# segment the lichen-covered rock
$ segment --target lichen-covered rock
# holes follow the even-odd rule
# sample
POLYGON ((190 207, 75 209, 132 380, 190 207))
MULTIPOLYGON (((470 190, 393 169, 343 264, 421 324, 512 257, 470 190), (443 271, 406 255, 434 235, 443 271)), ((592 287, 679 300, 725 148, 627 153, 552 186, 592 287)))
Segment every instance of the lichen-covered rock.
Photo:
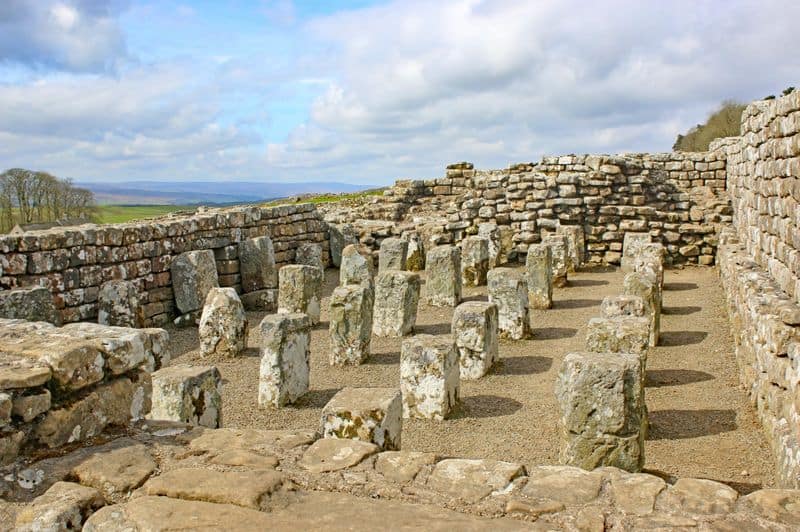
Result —
POLYGON ((563 444, 561 454, 561 463, 590 469, 603 466, 613 466, 631 472, 640 472, 644 462, 644 440, 646 428, 646 418, 641 363, 637 355, 624 353, 587 353, 568 353, 563 362, 556 383, 555 391, 559 406, 563 444))
POLYGON ((135 328, 143 326, 143 313, 138 290, 133 282, 122 280, 112 280, 101 285, 98 297, 98 324, 135 328))
POLYGON ((498 336, 499 318, 497 306, 493 303, 476 301, 463 303, 454 310, 452 322, 452 332, 459 355, 460 365, 460 378, 469 380, 477 379, 485 375, 499 358, 498 336))
POLYGON ((620 265, 623 272, 633 272, 633 259, 637 256, 644 245, 651 243, 651 237, 649 233, 625 232, 623 239, 623 245, 621 262, 620 265))
POLYGON ((656 279, 643 273, 637 273, 633 272, 626 275, 623 282, 623 295, 630 296, 638 296, 644 301, 645 311, 645 317, 647 317, 650 323, 650 329, 649 344, 652 348, 658 344, 660 328, 661 305, 656 279))
POLYGON ((85 521, 96 510, 104 505, 104 500, 102 496, 96 489, 69 482, 63 482, 59 481, 54 484, 42 495, 36 498, 30 505, 25 507, 17 514, 15 530, 22 532, 56 531, 65 530, 77 530, 81 529, 85 521))
POLYGON ((637 272, 651 272, 656 276, 656 280, 659 292, 663 291, 664 277, 664 265, 666 252, 664 246, 659 243, 647 243, 640 246, 635 254, 632 258, 632 271, 637 272))
POLYGON ((497 224, 493 223, 480 223, 478 226, 478 236, 486 238, 488 240, 489 252, 489 270, 503 264, 500 260, 501 256, 501 236, 497 224))
POLYGON ((355 466, 368 457, 380 451, 380 447, 372 443, 355 439, 344 439, 330 437, 317 440, 305 451, 300 461, 300 466, 312 473, 316 474, 346 469, 355 466))
POLYGON ((326 438, 352 439, 375 444, 382 450, 399 450, 401 445, 402 419, 403 410, 400 391, 395 388, 343 388, 323 407, 321 423, 321 434, 326 438))
POLYGON ((329 240, 331 261, 334 267, 341 267, 342 253, 345 247, 358 244, 358 236, 354 227, 350 224, 329 224, 329 232, 330 236, 329 240))
POLYGON ((221 397, 222 379, 216 367, 205 366, 174 365, 157 371, 152 374, 153 388, 152 408, 149 419, 175 421, 212 428, 216 428, 222 425, 222 401, 221 397))
POLYGON ((487 281, 487 276, 489 269, 489 242, 488 238, 476 236, 470 236, 462 241, 461 270, 462 282, 464 286, 475 287, 485 285, 487 281))
POLYGON ((386 238, 381 242, 379 254, 379 266, 378 271, 382 272, 390 270, 404 270, 406 266, 408 250, 408 241, 398 238, 386 238))
POLYGON ((248 324, 243 305, 236 292, 233 288, 214 288, 208 294, 201 317, 199 327, 200 351, 204 356, 215 355, 230 358, 239 356, 246 347, 248 324))
POLYGON ((460 302, 462 294, 460 251, 456 246, 448 245, 435 247, 427 253, 426 262, 426 280, 424 290, 426 303, 432 306, 440 306, 455 307, 460 302))
POLYGON ((526 269, 529 307, 533 309, 548 309, 552 307, 552 296, 553 278, 552 255, 551 247, 544 244, 533 244, 528 247, 526 262, 526 269))
POLYGON ((419 274, 395 270, 388 270, 377 274, 375 286, 375 297, 373 317, 373 333, 377 336, 403 336, 411 333, 415 324, 419 300, 420 284, 419 274))
POLYGON ((4 466, 13 463, 17 458, 22 444, 26 437, 25 431, 5 431, 0 434, 0 466, 4 466))
POLYGON ((50 391, 46 389, 34 390, 26 392, 26 395, 18 395, 13 398, 12 414, 27 423, 31 421, 41 414, 49 410, 52 404, 50 391))
POLYGON ((414 336, 403 341, 400 360, 400 385, 404 418, 414 418, 444 420, 459 400, 460 380, 459 358, 453 338, 448 335, 442 336, 424 335, 414 336))
POLYGON ((0 290, 0 317, 11 319, 22 319, 30 321, 45 322, 57 325, 61 323, 60 316, 55 306, 52 293, 46 288, 38 287, 32 288, 23 288, 11 290, 0 290))
POLYGON ((366 285, 346 285, 338 287, 333 291, 330 300, 329 327, 331 342, 330 365, 359 365, 369 357, 373 322, 374 287, 366 285))
POLYGON ((182 314, 201 310, 207 295, 211 289, 219 286, 214 253, 210 250, 187 251, 179 255, 173 260, 170 268, 176 305, 182 314))
POLYGON ((601 303, 601 316, 605 318, 630 317, 645 317, 645 304, 643 299, 639 296, 625 295, 617 296, 606 296, 601 303))
POLYGON ((584 264, 585 260, 585 238, 583 226, 578 225, 563 225, 559 224, 556 229, 556 233, 563 235, 567 238, 567 244, 569 271, 573 272, 584 264))
POLYGON ((372 258, 369 254, 364 254, 360 253, 356 245, 347 245, 342 252, 340 268, 340 285, 369 283, 370 285, 373 283, 374 271, 374 264, 372 258))
POLYGON ((113 441, 106 449, 98 447, 96 452, 73 468, 70 475, 83 485, 97 489, 109 500, 118 500, 129 495, 131 491, 139 487, 155 472, 157 465, 151 454, 145 445, 126 438, 113 441))
POLYGON ((275 255, 273 243, 268 235, 244 240, 238 244, 238 252, 242 289, 244 293, 254 292, 265 289, 275 289, 278 284, 278 272, 275 262, 275 255))
POLYGON ((322 292, 323 273, 321 269, 313 266, 303 265, 290 265, 280 268, 279 276, 278 313, 299 313, 306 314, 312 325, 319 323, 322 292))
POLYGON ((588 322, 586 345, 587 351, 601 353, 608 352, 637 354, 640 358, 643 368, 646 364, 649 341, 649 319, 642 317, 618 317, 614 318, 593 318, 588 322))
POLYGON ((443 460, 437 463, 427 481, 427 486, 470 503, 476 502, 494 492, 504 492, 513 480, 526 474, 524 466, 515 463, 493 460, 467 459, 452 458, 443 460))
POLYGON ((309 384, 310 336, 311 320, 304 314, 285 314, 267 315, 260 324, 261 338, 261 357, 258 398, 259 405, 276 408, 294 402, 308 391, 309 384))
POLYGON ((321 246, 313 243, 302 243, 295 249, 295 264, 314 266, 324 271, 324 265, 321 246))
POLYGON ((422 238, 418 232, 414 231, 407 231, 409 232, 404 232, 401 238, 409 243, 408 244, 405 270, 410 271, 424 271, 426 264, 426 250, 422 238))
POLYGON ((5 427, 11 420, 12 409, 13 407, 13 402, 11 394, 3 392, 0 392, 0 428, 5 427))
POLYGON ((242 304, 247 311, 261 311, 271 313, 277 311, 278 291, 277 287, 276 288, 262 289, 241 294, 240 297, 242 304))
POLYGON ((546 236, 542 239, 542 243, 550 248, 551 253, 552 275, 553 286, 558 287, 562 287, 566 286, 570 258, 568 252, 567 236, 563 235, 551 235, 546 236))
POLYGON ((509 268, 493 268, 488 275, 488 288, 489 302, 493 303, 498 307, 499 336, 517 340, 527 338, 530 334, 530 327, 528 309, 528 294, 527 283, 522 272, 509 268))

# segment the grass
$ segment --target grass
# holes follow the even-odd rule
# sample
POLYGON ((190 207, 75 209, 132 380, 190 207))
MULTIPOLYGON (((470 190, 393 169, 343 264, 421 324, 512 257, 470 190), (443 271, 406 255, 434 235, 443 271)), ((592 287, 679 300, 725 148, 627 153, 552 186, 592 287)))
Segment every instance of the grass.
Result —
POLYGON ((135 220, 156 217, 176 211, 181 210, 193 210, 195 208, 175 205, 101 205, 97 207, 96 216, 98 223, 120 223, 135 220))
POLYGON ((385 189, 381 188, 351 193, 335 194, 325 194, 313 195, 306 197, 300 196, 298 201, 297 197, 285 198, 265 203, 262 205, 267 207, 283 205, 293 203, 310 203, 317 204, 328 203, 352 200, 359 200, 373 196, 378 196, 382 195, 385 189))

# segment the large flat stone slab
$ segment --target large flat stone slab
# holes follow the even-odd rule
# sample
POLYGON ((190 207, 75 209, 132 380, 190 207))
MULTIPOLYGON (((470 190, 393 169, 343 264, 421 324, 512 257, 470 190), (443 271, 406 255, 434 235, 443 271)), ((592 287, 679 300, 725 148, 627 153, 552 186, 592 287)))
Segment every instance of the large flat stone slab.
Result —
POLYGON ((469 502, 475 502, 489 495, 493 492, 504 490, 516 478, 525 474, 525 469, 522 465, 503 461, 471 459, 449 459, 438 462, 428 480, 428 486, 469 502))
POLYGON ((81 463, 72 470, 71 476, 75 477, 80 484, 92 487, 102 492, 106 498, 112 500, 116 497, 124 495, 142 485, 158 466, 145 445, 129 440, 124 446, 117 449, 97 453, 81 463))
POLYGON ((318 440, 307 449, 300 462, 301 466, 312 473, 320 473, 340 470, 355 466, 367 457, 379 451, 379 447, 374 444, 358 440, 324 438, 318 440))

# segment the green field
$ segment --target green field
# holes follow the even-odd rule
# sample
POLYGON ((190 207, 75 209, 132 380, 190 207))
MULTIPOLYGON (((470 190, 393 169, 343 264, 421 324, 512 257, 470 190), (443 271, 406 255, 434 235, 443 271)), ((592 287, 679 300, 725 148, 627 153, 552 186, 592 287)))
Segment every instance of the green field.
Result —
POLYGON ((329 194, 324 194, 304 196, 287 198, 276 200, 262 204, 264 206, 276 206, 293 203, 311 203, 315 204, 336 202, 365 200, 372 196, 378 196, 383 194, 384 188, 351 193, 329 194))
POLYGON ((98 223, 118 223, 160 216, 166 214, 180 210, 196 210, 192 207, 172 205, 99 205, 96 211, 96 218, 98 223))

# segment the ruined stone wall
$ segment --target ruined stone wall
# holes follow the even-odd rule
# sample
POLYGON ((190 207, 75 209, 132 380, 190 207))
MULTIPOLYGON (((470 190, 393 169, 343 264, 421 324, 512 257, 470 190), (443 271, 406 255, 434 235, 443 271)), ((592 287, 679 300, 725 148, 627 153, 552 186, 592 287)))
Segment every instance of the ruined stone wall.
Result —
POLYGON ((268 235, 273 239, 277 264, 285 264, 293 261, 295 248, 303 242, 319 243, 323 248, 324 261, 328 262, 328 242, 326 226, 313 204, 296 204, 268 208, 242 207, 211 211, 194 215, 131 223, 55 229, 0 237, 0 288, 6 289, 39 285, 47 287, 55 296, 56 304, 64 323, 95 319, 97 315, 97 298, 101 284, 111 279, 127 279, 135 282, 142 296, 146 326, 161 326, 176 315, 170 268, 173 258, 184 251, 210 249, 215 253, 220 285, 239 288, 240 282, 237 243, 247 238, 268 235))

